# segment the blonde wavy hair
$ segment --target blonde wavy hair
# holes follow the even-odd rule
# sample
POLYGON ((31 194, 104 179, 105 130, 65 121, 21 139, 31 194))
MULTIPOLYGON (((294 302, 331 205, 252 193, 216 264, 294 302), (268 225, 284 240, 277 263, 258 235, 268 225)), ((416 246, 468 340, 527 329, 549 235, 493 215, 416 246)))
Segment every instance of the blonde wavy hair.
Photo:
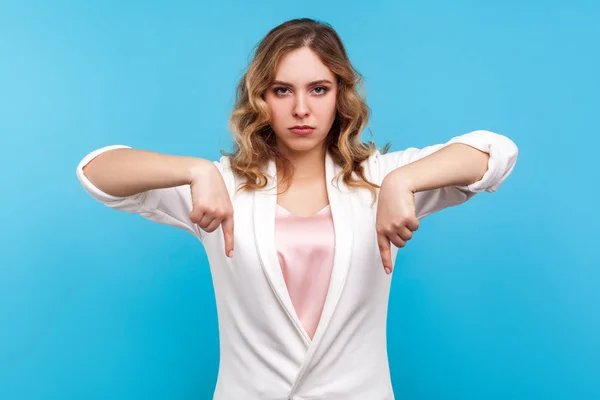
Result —
MULTIPOLYGON (((258 45, 248 68, 238 84, 234 109, 230 118, 230 128, 233 134, 233 153, 220 152, 230 157, 232 171, 246 181, 237 189, 252 190, 264 188, 269 181, 262 170, 269 160, 275 160, 280 181, 285 191, 289 189, 293 172, 292 164, 278 153, 275 141, 275 135, 270 125, 270 110, 264 99, 264 94, 274 81, 279 61, 289 52, 306 46, 314 51, 338 79, 336 116, 326 139, 326 146, 333 159, 342 169, 335 179, 341 175, 345 184, 350 187, 362 187, 371 191, 374 204, 377 194, 375 189, 381 187, 367 180, 361 165, 377 148, 373 142, 362 143, 359 136, 367 124, 369 116, 369 109, 362 94, 362 77, 350 62, 340 37, 330 25, 306 18, 287 21, 269 31, 258 45), (359 179, 352 178, 354 172, 359 179)), ((386 152, 390 148, 388 143, 381 152, 386 152)))

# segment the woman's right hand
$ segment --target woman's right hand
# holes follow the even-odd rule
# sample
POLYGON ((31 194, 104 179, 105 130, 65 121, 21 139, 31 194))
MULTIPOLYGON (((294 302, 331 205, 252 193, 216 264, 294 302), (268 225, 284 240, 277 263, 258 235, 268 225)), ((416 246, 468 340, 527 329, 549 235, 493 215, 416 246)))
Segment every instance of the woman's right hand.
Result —
POLYGON ((212 232, 222 225, 225 245, 225 253, 228 258, 232 256, 234 241, 234 232, 233 209, 229 194, 224 181, 217 167, 212 162, 207 161, 192 168, 190 186, 193 208, 189 216, 191 221, 207 232, 212 232))

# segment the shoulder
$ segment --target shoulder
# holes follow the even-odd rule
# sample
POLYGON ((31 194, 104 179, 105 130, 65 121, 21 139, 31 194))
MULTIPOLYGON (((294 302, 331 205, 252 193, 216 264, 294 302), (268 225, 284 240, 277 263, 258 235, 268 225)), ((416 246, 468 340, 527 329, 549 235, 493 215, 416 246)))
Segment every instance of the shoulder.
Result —
POLYGON ((231 162, 230 157, 223 155, 217 160, 212 162, 216 167, 220 173, 224 181, 229 192, 233 194, 232 189, 235 185, 235 177, 231 168, 231 162))
POLYGON ((213 163, 217 168, 219 170, 231 197, 232 198, 236 197, 241 191, 237 190, 242 183, 242 179, 239 175, 235 174, 231 166, 231 157, 224 155, 220 157, 218 161, 213 161, 213 163))

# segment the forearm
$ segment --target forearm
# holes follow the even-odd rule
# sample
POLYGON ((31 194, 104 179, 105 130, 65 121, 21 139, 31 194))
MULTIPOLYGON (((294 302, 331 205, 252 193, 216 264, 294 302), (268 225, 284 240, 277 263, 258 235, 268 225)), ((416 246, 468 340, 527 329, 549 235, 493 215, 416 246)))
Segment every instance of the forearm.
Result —
POLYGON ((390 173, 389 178, 399 180, 411 190, 417 192, 455 185, 468 185, 480 180, 488 169, 489 154, 464 144, 458 143, 453 143, 421 159, 401 167, 390 173))
POLYGON ((194 176, 198 175, 204 167, 208 166, 212 162, 200 158, 163 154, 143 150, 126 148, 121 148, 107 151, 99 155, 83 167, 84 174, 97 188, 110 195, 120 197, 131 196, 148 190, 178 186, 190 183, 194 176))

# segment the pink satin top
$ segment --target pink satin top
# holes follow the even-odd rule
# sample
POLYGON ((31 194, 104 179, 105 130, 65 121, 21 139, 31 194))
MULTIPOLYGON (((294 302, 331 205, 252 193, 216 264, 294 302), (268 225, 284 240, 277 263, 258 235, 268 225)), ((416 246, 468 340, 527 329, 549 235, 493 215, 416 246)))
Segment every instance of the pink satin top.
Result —
POLYGON ((291 300, 296 312, 308 336, 312 339, 317 328, 327 294, 333 265, 334 245, 334 233, 333 222, 329 205, 311 217, 297 217, 281 206, 277 204, 275 231, 276 245, 279 261, 291 300))

